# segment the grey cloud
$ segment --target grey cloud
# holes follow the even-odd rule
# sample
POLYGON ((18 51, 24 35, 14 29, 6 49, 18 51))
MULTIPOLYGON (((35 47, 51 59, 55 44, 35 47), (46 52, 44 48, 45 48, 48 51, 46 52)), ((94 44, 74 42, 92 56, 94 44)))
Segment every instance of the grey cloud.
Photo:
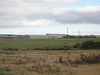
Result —
MULTIPOLYGON (((34 14, 34 13, 30 15, 27 15, 26 18, 31 20, 38 19, 47 19, 54 20, 58 22, 61 22, 62 24, 73 23, 88 23, 93 24, 91 23, 95 24, 99 24, 100 22, 100 13, 99 15, 100 11, 94 12, 86 12, 88 13, 84 12, 86 13, 81 13, 78 11, 72 11, 72 9, 69 10, 65 9, 67 11, 63 11, 63 13, 58 14, 59 15, 53 14, 54 10, 52 9, 51 8, 51 12, 49 8, 49 12, 44 12, 42 11, 47 9, 43 9, 43 10, 39 12, 34 14)), ((56 11, 55 11, 57 14, 57 11, 59 12, 60 11, 62 10, 60 8, 59 11, 58 10, 56 11)))
MULTIPOLYGON (((83 23, 96 24, 100 24, 100 6, 91 6, 87 7, 75 8, 43 8, 35 7, 34 5, 35 3, 39 3, 41 2, 40 0, 36 1, 38 2, 33 3, 27 2, 32 0, 25 0, 27 1, 23 0, 0 0, 0 27, 22 27, 24 26, 22 22, 26 20, 26 21, 28 20, 29 21, 40 20, 44 19, 42 20, 47 20, 47 21, 49 20, 50 22, 54 22, 54 21, 58 23, 65 24, 74 23, 72 24, 77 23, 83 23)), ((45 2, 45 0, 42 0, 42 3, 43 2, 48 3, 49 3, 50 0, 46 0, 47 1, 45 2)), ((63 0, 63 2, 68 2, 68 0, 63 0)), ((76 0, 72 0, 73 3, 76 0)), ((52 0, 51 3, 52 5, 53 0, 52 0)), ((35 1, 37 0, 33 0, 35 1)), ((32 23, 34 23, 33 21, 32 23)), ((54 0, 55 1, 57 0, 54 0)))

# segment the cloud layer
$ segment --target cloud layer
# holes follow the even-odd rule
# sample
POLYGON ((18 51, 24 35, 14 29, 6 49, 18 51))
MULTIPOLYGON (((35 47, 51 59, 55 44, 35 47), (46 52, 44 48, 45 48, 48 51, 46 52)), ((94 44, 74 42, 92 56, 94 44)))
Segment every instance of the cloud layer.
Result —
POLYGON ((59 0, 0 0, 0 27, 16 27, 33 26, 38 26, 53 25, 57 25, 61 24, 63 25, 72 23, 73 24, 85 23, 94 24, 100 24, 100 6, 87 6, 83 7, 69 8, 41 8, 43 5, 48 6, 48 5, 51 6, 57 5, 62 6, 60 5, 66 4, 70 2, 76 2, 76 0, 61 0, 63 1, 59 0))

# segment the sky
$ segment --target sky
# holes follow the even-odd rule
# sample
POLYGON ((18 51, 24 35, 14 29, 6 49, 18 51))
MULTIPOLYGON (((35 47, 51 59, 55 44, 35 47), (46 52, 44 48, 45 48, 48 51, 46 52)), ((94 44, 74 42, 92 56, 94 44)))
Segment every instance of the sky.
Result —
POLYGON ((0 0, 0 34, 12 34, 25 35, 29 34, 34 35, 38 34, 39 35, 44 35, 48 33, 51 34, 67 34, 67 27, 68 29, 68 34, 71 35, 79 35, 79 30, 81 35, 100 35, 100 0, 0 0))

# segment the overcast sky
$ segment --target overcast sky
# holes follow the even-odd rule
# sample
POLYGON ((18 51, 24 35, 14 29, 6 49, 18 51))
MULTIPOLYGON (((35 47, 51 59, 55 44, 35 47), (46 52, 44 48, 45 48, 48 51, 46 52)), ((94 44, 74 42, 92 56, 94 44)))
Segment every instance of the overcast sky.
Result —
POLYGON ((72 35, 78 35, 79 29, 81 33, 81 35, 91 35, 95 34, 96 35, 100 35, 100 0, 0 0, 0 34, 44 34, 48 33, 61 34, 66 34, 67 30, 67 26, 69 29, 69 34, 72 35))

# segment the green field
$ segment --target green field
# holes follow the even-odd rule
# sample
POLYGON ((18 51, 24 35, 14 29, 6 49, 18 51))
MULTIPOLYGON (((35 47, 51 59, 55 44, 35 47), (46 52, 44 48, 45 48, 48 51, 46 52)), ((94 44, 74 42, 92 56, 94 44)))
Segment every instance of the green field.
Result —
POLYGON ((57 45, 57 46, 65 44, 72 44, 81 43, 85 41, 91 41, 89 40, 96 41, 100 41, 100 39, 94 39, 90 38, 92 39, 88 38, 90 39, 55 39, 41 40, 22 40, 8 39, 1 39, 0 42, 0 49, 9 48, 19 48, 23 47, 21 48, 30 47, 30 48, 34 46, 36 47, 39 46, 40 47, 41 46, 45 46, 49 45, 52 46, 50 45, 54 46, 57 45))

